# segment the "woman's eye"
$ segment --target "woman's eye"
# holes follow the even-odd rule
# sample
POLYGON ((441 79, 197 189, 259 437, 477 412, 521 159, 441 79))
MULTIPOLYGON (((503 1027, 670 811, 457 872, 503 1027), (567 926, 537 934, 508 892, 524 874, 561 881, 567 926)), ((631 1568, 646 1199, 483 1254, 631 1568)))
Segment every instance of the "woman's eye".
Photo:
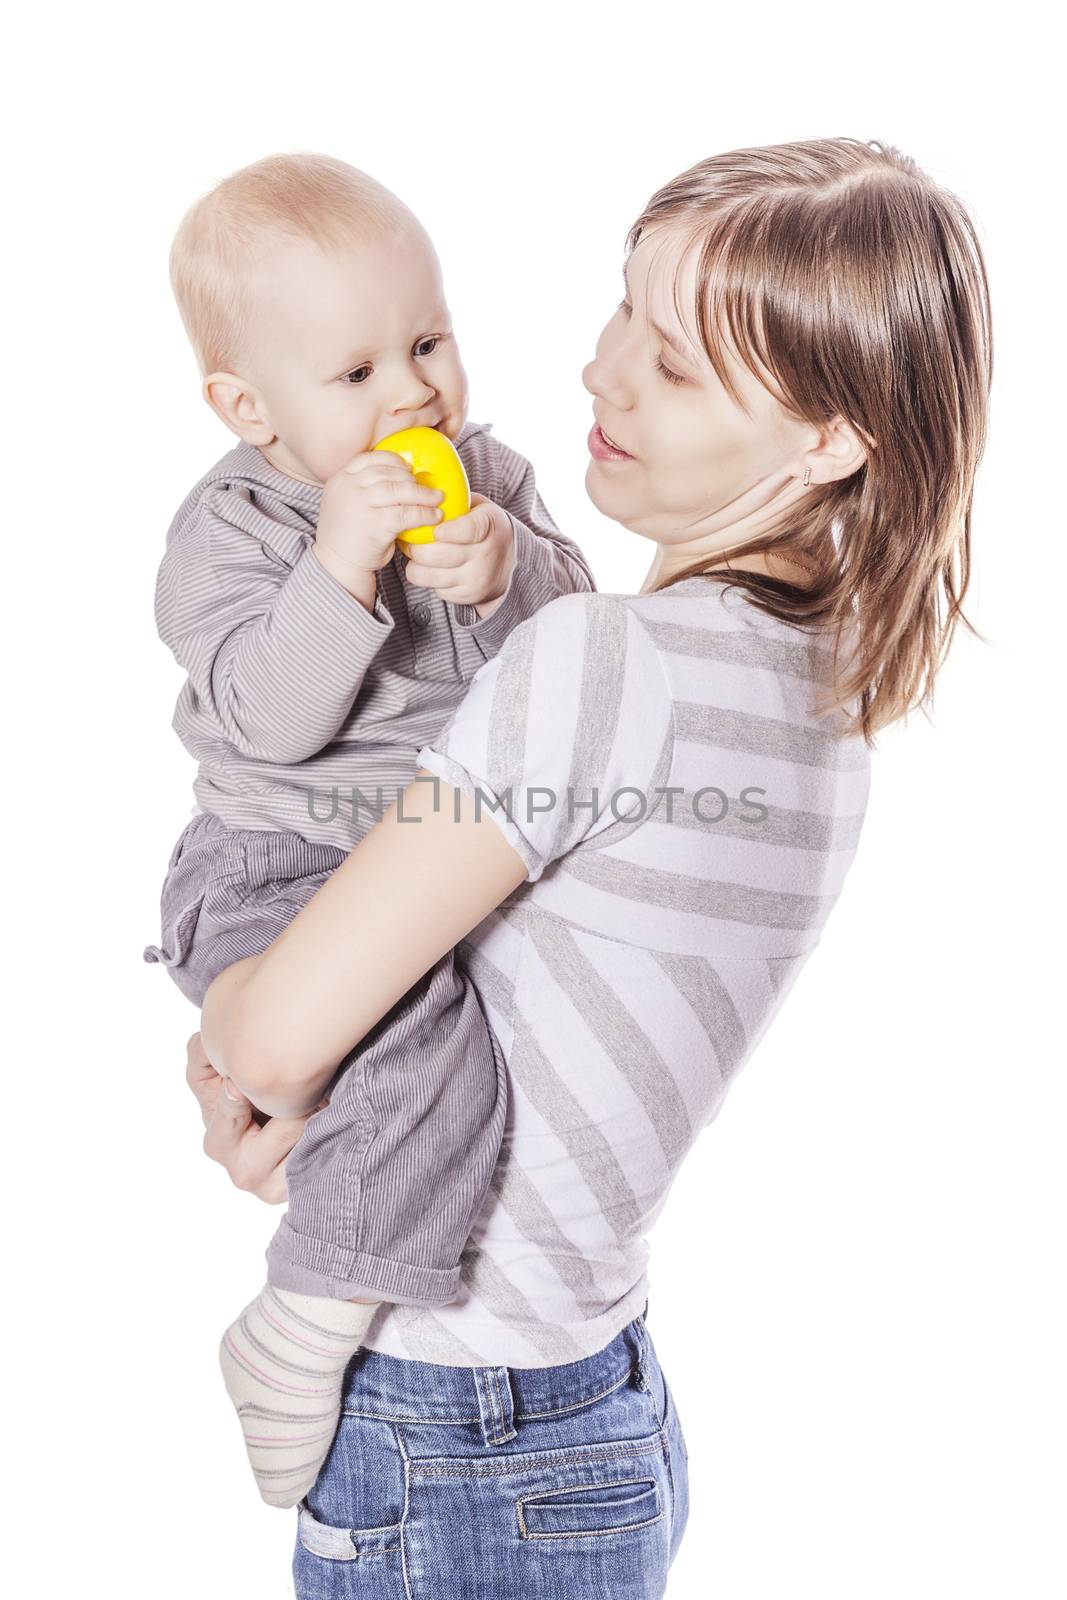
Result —
POLYGON ((360 374, 369 374, 371 370, 369 364, 365 364, 344 375, 341 381, 347 384, 359 384, 365 381, 365 377, 361 377, 360 374))
MULTIPOLYGON (((657 356, 656 367, 666 380, 674 384, 682 384, 686 382, 685 378, 668 369, 657 356)), ((632 316, 632 307, 627 299, 623 299, 617 307, 617 311, 623 311, 627 317, 632 316)))

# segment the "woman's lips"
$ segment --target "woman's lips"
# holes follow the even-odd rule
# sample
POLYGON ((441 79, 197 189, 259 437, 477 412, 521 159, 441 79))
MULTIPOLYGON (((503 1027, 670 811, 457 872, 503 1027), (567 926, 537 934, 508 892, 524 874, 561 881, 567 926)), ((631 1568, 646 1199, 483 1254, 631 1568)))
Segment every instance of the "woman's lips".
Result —
POLYGON ((634 458, 610 442, 604 435, 599 424, 595 424, 588 437, 587 443, 590 453, 595 459, 605 461, 626 461, 634 458))

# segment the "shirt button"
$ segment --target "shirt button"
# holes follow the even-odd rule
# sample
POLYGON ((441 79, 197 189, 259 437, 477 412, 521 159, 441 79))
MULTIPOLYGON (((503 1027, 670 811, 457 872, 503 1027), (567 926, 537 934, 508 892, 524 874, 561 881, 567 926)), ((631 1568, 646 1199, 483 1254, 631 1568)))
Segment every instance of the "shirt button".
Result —
POLYGON ((414 611, 414 620, 418 628, 425 628, 429 622, 429 609, 421 606, 414 611))

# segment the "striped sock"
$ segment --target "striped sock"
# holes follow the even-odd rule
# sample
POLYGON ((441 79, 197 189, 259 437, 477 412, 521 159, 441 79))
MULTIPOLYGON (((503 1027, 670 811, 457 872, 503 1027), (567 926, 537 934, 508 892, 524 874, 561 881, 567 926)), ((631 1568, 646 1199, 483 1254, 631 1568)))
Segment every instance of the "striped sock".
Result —
POLYGON ((226 1330, 218 1348, 226 1388, 240 1420, 249 1460, 262 1498, 269 1504, 285 1508, 296 1505, 314 1482, 333 1441, 339 1423, 344 1372, 377 1309, 377 1304, 298 1294, 268 1284, 226 1330))

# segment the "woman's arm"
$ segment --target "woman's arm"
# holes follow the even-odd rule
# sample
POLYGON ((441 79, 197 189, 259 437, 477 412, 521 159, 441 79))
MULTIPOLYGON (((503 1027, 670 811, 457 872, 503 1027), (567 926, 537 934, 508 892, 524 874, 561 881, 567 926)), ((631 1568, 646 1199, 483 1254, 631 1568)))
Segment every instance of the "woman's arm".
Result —
POLYGON ((257 1107, 273 1116, 300 1117, 317 1105, 338 1064, 424 973, 528 877, 526 865, 482 805, 476 819, 476 799, 420 768, 417 777, 263 955, 236 962, 213 981, 205 997, 200 1030, 209 1059, 219 1073, 232 1079, 257 1107))

